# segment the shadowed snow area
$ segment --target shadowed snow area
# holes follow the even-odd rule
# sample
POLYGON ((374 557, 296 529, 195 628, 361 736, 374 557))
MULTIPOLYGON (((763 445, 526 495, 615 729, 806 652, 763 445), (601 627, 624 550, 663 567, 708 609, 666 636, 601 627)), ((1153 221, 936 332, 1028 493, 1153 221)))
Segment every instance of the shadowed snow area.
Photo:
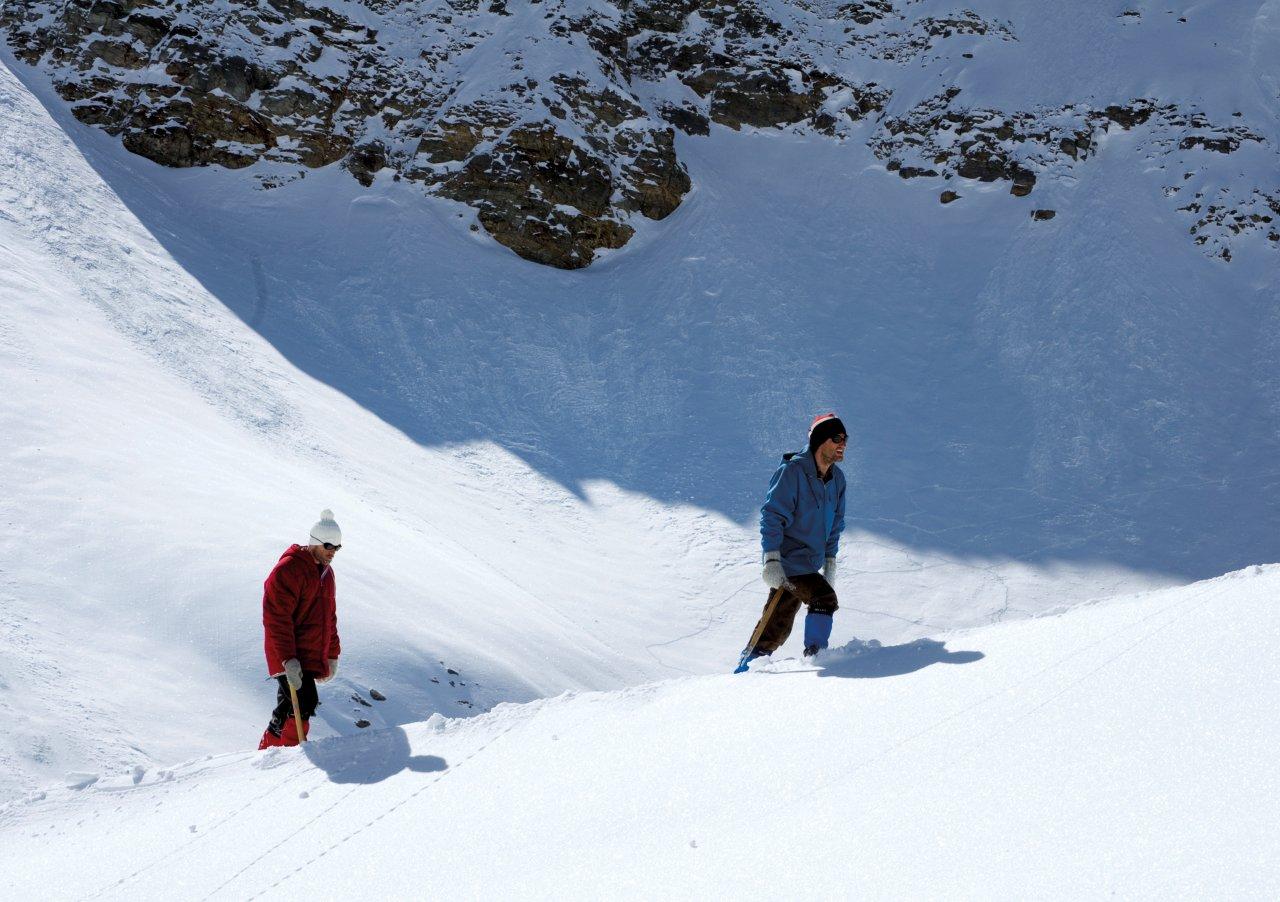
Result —
POLYGON ((470 720, 444 720, 315 743, 306 748, 224 755, 80 787, 50 789, 0 808, 0 861, 12 891, 54 899, 263 898, 724 898, 757 894, 826 898, 985 897, 1092 898, 1275 898, 1280 880, 1268 863, 1277 840, 1274 700, 1279 671, 1274 653, 1280 571, 1274 566, 1233 573, 1219 579, 948 636, 943 650, 875 649, 852 643, 809 662, 781 661, 744 676, 708 676, 506 706, 470 720))
MULTIPOLYGON (((665 503, 690 503, 748 524, 777 455, 800 446, 813 413, 836 408, 850 427, 851 526, 922 551, 1047 563, 1067 561, 1200 578, 1271 557, 1280 516, 1273 499, 1280 482, 1280 388, 1272 374, 1280 334, 1275 253, 1260 232, 1230 263, 1208 258, 1187 238, 1187 220, 1162 191, 1182 165, 1210 165, 1191 185, 1212 194, 1237 162, 1259 187, 1272 188, 1277 121, 1267 49, 1275 42, 1274 4, 1213 4, 1186 27, 1169 11, 1134 20, 1117 8, 1049 10, 1005 2, 979 4, 987 18, 1010 22, 1018 39, 988 43, 959 74, 954 59, 862 63, 896 92, 886 115, 902 115, 944 80, 962 85, 965 104, 1013 110, 1118 102, 1146 96, 1204 111, 1211 121, 1246 123, 1271 144, 1226 161, 1204 149, 1175 153, 1116 125, 1100 138, 1088 163, 1042 176, 1030 197, 1010 197, 1007 183, 900 179, 860 139, 837 142, 820 135, 716 128, 708 138, 679 136, 678 149, 695 186, 676 213, 587 271, 568 273, 528 264, 468 228, 475 214, 386 175, 366 190, 335 166, 266 192, 252 187, 270 167, 170 171, 122 152, 117 141, 73 122, 48 91, 43 94, 93 167, 179 265, 295 365, 426 447, 491 440, 582 497, 597 478, 665 503), (959 190, 961 202, 939 205, 943 185, 959 190), (1033 221, 1032 209, 1055 210, 1052 221, 1033 221)), ((254 410, 264 429, 283 427, 279 412, 254 410)))

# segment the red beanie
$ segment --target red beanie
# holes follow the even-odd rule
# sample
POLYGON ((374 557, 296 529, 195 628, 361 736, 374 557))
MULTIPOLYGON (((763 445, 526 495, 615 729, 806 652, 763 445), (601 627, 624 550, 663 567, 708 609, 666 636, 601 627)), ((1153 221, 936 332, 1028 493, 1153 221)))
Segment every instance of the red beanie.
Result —
POLYGON ((834 412, 819 414, 812 422, 809 431, 809 452, 812 453, 826 441, 834 436, 843 434, 848 435, 844 425, 834 412))

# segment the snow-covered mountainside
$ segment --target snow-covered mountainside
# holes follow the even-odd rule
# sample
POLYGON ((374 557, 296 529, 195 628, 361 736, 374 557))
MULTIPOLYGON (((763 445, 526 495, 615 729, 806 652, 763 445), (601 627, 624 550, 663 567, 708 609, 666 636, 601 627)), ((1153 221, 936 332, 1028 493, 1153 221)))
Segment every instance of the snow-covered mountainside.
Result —
MULTIPOLYGON (((10 161, 0 191, 0 285, 5 311, 0 339, 3 451, 0 714, 9 726, 0 742, 0 796, 59 779, 69 771, 117 772, 255 743, 271 700, 261 648, 260 584, 284 546, 302 537, 322 506, 335 508, 349 538, 337 564, 344 675, 324 693, 318 736, 411 723, 437 712, 463 715, 567 690, 613 689, 667 676, 723 671, 745 642, 761 603, 755 530, 691 503, 663 503, 596 478, 566 490, 491 441, 425 447, 292 366, 233 314, 156 240, 173 232, 143 225, 8 70, 0 70, 0 154, 10 161)), ((855 526, 845 538, 851 592, 835 636, 906 640, 1163 580, 1159 575, 1104 565, 1048 570, 1016 561, 963 559, 902 545, 855 526)), ((118 185, 128 185, 130 159, 90 132, 86 148, 118 185)), ((519 336, 515 333, 488 355, 487 386, 498 396, 519 336)), ((381 212, 396 227, 392 198, 370 211, 358 195, 343 200, 351 217, 368 224, 381 212)), ((334 367, 353 365, 361 348, 332 341, 324 355, 334 367)), ((147 215, 166 205, 137 188, 124 193, 147 215)), ((198 206, 182 204, 171 223, 187 230, 198 206)), ((501 405, 479 404, 473 416, 508 417, 501 405)), ((228 260, 214 248, 202 245, 209 266, 228 260)), ((589 414, 593 398, 560 396, 589 414)), ((753 483, 758 493, 771 469, 766 457, 753 483)), ((299 253, 298 267, 314 266, 315 254, 299 253)))
POLYGON ((50 899, 443 898, 579 899, 840 898, 1271 899, 1280 893, 1280 874, 1272 864, 1279 834, 1274 710, 1280 667, 1274 652, 1280 572, 1274 565, 1172 590, 973 631, 938 642, 831 650, 812 664, 780 661, 759 673, 674 680, 611 693, 570 694, 461 721, 436 717, 423 724, 263 753, 241 752, 96 781, 88 773, 0 808, 0 861, 11 893, 50 899))
MULTIPOLYGON (((798 4, 591 4, 559 1, 505 5, 186 3, 5 4, 16 70, 56 113, 98 118, 122 140, 96 141, 97 128, 68 127, 98 173, 180 266, 297 366, 424 445, 491 440, 574 492, 596 478, 669 503, 689 502, 745 523, 759 502, 759 480, 816 410, 835 408, 857 425, 847 464, 858 494, 858 525, 898 543, 954 555, 1113 565, 1201 578, 1275 556, 1280 448, 1278 265, 1270 205, 1276 193, 1280 30, 1276 1, 1060 4, 989 0, 957 10, 942 3, 798 4), (707 118, 708 126, 677 129, 671 146, 691 185, 674 212, 576 275, 527 266, 472 227, 480 210, 542 234, 550 219, 596 207, 549 192, 580 190, 578 176, 504 145, 514 132, 552 128, 567 160, 622 173, 612 151, 590 154, 592 130, 661 129, 659 94, 707 118), (271 119, 282 140, 237 146, 250 166, 171 169, 119 151, 159 129, 190 130, 193 146, 222 146, 185 112, 200 99, 271 119), (347 150, 308 170, 308 136, 358 146, 366 129, 386 139, 389 164, 356 181, 347 150), (630 90, 647 114, 618 121, 593 101, 572 113, 555 77, 583 71, 596 92, 630 90), (816 68, 889 93, 863 110, 851 86, 807 107, 781 88, 816 68), (414 117, 390 87, 344 100, 409 62, 422 95, 414 117), (413 166, 497 194, 448 201, 408 175, 413 166), (332 128, 305 112, 271 113, 280 92, 335 107, 332 128), (140 68, 124 69, 94 55, 108 45, 132 48, 140 68), (438 166, 432 136, 472 135, 438 166), (338 20, 378 32, 358 49, 329 46, 359 37, 338 20), (460 112, 499 105, 505 126, 460 112), (611 22, 627 40, 590 38, 611 22), (507 89, 517 75, 534 83, 526 95, 507 89), (232 77, 252 63, 263 84, 232 77), (607 65, 606 44, 628 54, 607 65)), ((619 174, 596 194, 614 205, 630 195, 619 174)))

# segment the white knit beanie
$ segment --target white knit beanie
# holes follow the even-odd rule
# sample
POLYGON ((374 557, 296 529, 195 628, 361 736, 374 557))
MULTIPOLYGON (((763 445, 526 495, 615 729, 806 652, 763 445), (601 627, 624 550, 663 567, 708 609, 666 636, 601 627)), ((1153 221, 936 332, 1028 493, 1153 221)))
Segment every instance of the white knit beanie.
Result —
POLYGON ((342 545, 342 534, 331 510, 325 509, 320 513, 320 520, 311 527, 310 538, 313 544, 322 544, 327 543, 335 545, 342 545))

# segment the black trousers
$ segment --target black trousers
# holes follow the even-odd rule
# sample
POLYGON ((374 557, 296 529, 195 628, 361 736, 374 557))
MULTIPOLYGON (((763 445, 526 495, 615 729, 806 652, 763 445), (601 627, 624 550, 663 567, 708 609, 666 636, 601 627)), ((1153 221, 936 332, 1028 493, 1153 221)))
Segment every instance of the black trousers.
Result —
MULTIPOLYGON (((280 737, 284 726, 293 718, 293 710, 287 678, 283 675, 276 677, 278 682, 277 703, 267 729, 276 737, 280 737)), ((312 675, 304 673, 301 687, 297 691, 300 715, 304 721, 309 721, 320 704, 315 680, 312 675)))

